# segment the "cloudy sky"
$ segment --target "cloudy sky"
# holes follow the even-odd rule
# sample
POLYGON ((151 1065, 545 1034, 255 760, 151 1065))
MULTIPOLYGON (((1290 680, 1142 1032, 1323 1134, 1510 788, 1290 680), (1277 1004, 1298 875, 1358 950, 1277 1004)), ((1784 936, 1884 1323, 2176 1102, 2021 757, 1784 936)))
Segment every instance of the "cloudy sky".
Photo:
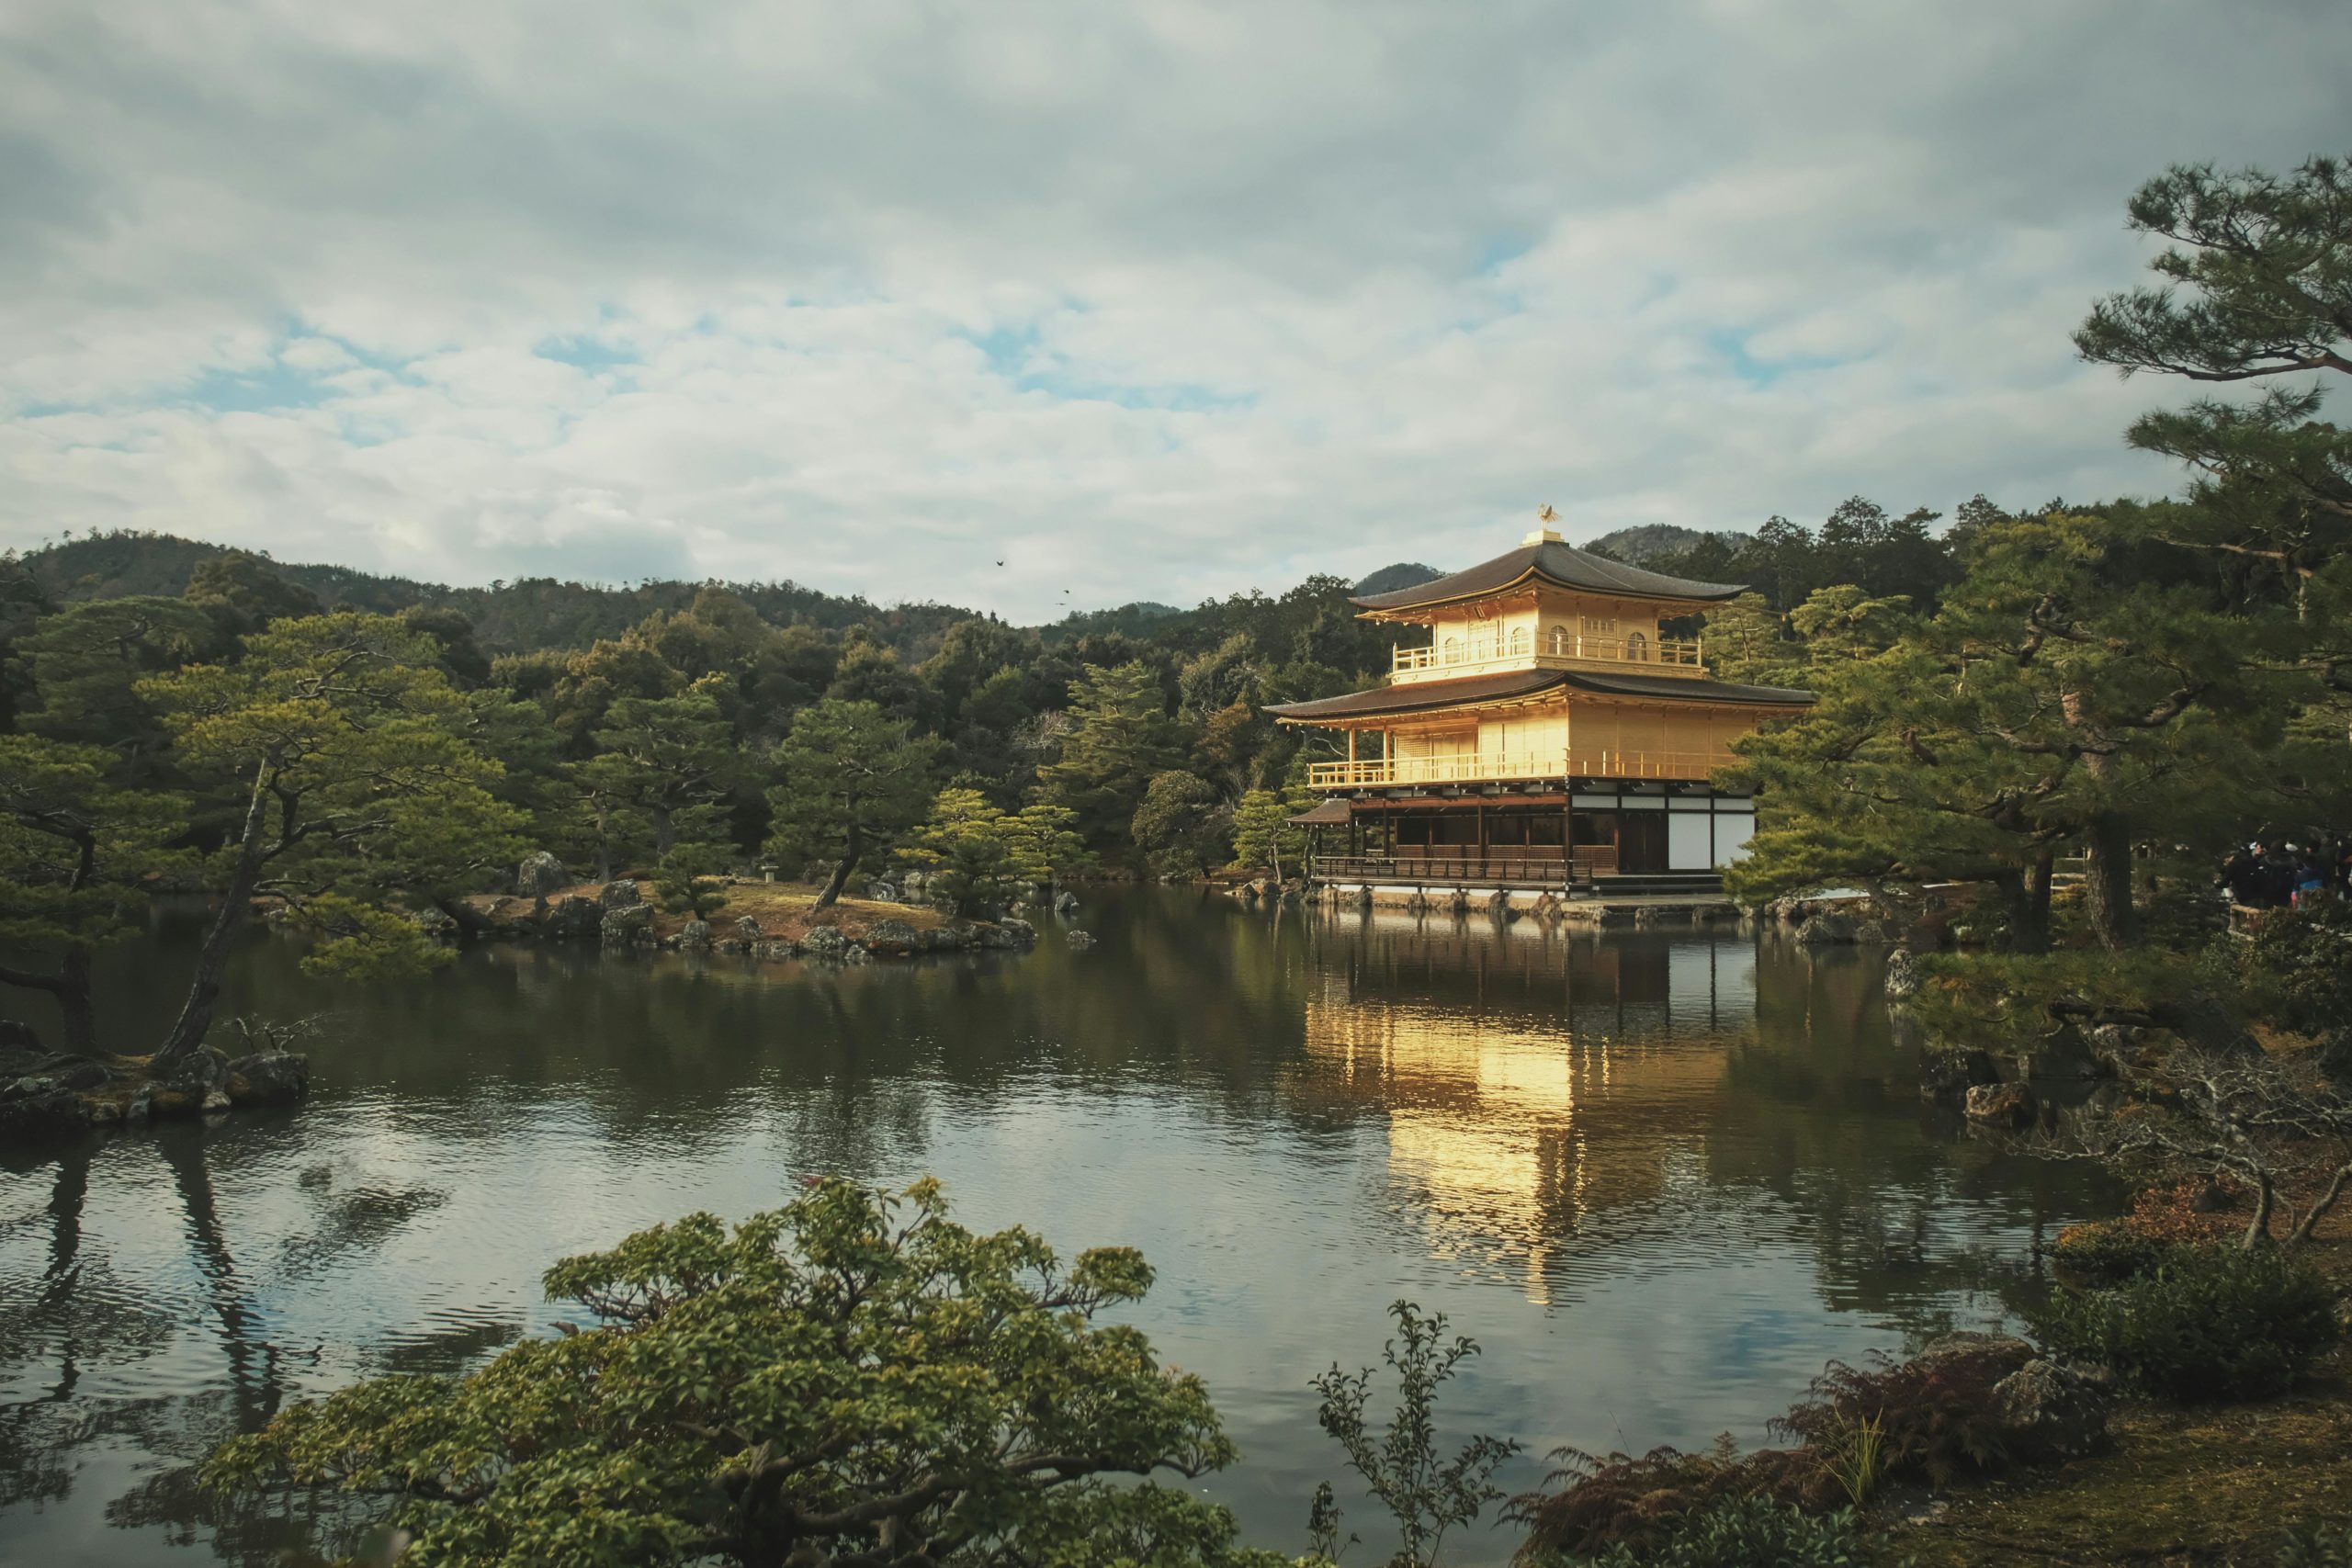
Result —
POLYGON ((1548 502, 1577 539, 1635 522, 1747 528, 1775 511, 1810 521, 1858 491, 1895 507, 2164 491, 2176 477, 2120 446, 2128 416, 2179 389, 2078 366, 2065 336, 2094 294, 2132 283, 2149 249, 2121 228, 2127 193, 2170 161, 2284 165, 2351 144, 2352 29, 2328 0, 1969 0, 1969 4, 1416 3, 729 4, 15 0, 0 8, 0 547, 134 525, 451 581, 526 575, 787 577, 834 591, 967 603, 1023 619, 1140 597, 1174 602, 1415 558, 1456 567, 1509 545, 1548 502))

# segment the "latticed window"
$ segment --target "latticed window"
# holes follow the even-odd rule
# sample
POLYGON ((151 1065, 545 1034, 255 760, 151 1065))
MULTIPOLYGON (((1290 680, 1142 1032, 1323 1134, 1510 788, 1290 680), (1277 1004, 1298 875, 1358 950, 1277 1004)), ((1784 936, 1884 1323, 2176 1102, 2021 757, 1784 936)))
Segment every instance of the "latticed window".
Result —
POLYGON ((1570 634, 1566 626, 1555 624, 1550 629, 1548 637, 1550 653, 1555 656, 1568 656, 1570 646, 1570 634))
POLYGON ((1645 661, 1648 657, 1646 639, 1641 632, 1633 632, 1626 637, 1624 645, 1626 660, 1636 661, 1645 661))
POLYGON ((1514 657, 1527 654, 1530 648, 1530 633, 1525 626, 1518 626, 1511 629, 1509 635, 1509 651, 1514 657))
POLYGON ((1446 663, 1460 662, 1462 656, 1462 641, 1460 637, 1449 636, 1442 640, 1440 646, 1442 661, 1446 663))

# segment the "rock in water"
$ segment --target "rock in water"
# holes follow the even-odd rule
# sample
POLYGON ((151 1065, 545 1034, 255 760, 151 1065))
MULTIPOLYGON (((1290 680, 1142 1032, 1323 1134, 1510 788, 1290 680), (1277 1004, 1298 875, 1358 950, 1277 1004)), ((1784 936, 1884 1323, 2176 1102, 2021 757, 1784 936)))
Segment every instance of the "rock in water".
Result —
POLYGON ((2036 1110, 2034 1098, 2029 1089, 2018 1082, 1973 1086, 1967 1092, 1964 1111, 1971 1121, 2019 1129, 2032 1122, 2036 1110))
POLYGON ((620 878, 605 884, 599 896, 599 904, 608 912, 639 905, 641 897, 638 885, 633 879, 620 878))
POLYGON ((735 923, 735 931, 738 937, 748 942, 757 942, 763 939, 763 932, 756 919, 747 915, 739 917, 735 923))
POLYGON ((571 884, 570 874, 560 860, 549 852, 540 851, 525 859, 517 867, 515 881, 518 896, 536 898, 545 897, 571 884))
POLYGON ((1847 944, 1856 941, 1856 923, 1851 918, 1836 912, 1825 911, 1811 915, 1795 931, 1795 940, 1804 946, 1817 946, 1847 944))
POLYGON ((1082 930, 1073 929, 1068 932, 1066 939, 1070 951, 1080 952, 1090 951, 1096 946, 1096 939, 1090 933, 1082 930))
POLYGON ((239 1106, 287 1104, 300 1100, 307 1094, 308 1081, 307 1055, 272 1051, 247 1055, 228 1063, 227 1094, 232 1104, 239 1106))
POLYGON ((1036 941, 1036 930, 1029 921, 1014 917, 1007 917, 998 921, 996 927, 1012 945, 1027 946, 1036 941))
POLYGON ((888 919, 872 923, 865 934, 864 944, 870 952, 889 956, 908 955, 923 951, 925 945, 922 934, 908 922, 888 919))
POLYGON ((820 957, 841 958, 852 944, 836 925, 819 925, 810 928, 801 940, 801 947, 809 953, 820 957))
POLYGON ((443 909, 434 907, 428 907, 416 913, 415 921, 429 940, 439 942, 456 940, 459 933, 459 925, 457 919, 443 909))
POLYGON ((541 929, 550 934, 561 937, 582 938, 597 934, 605 911, 596 900, 574 894, 560 899, 549 907, 541 922, 541 929))
POLYGON ((679 936, 680 946, 685 948, 708 948, 712 942, 711 928, 707 920, 697 918, 687 920, 682 927, 679 936))
POLYGON ((1065 916, 1074 914, 1080 907, 1080 902, 1074 894, 1066 889, 1057 893, 1051 905, 1055 913, 1065 916))
POLYGON ((652 927, 652 908, 640 902, 612 908, 604 917, 600 927, 603 943, 607 946, 627 946, 650 938, 652 927))
POLYGON ((1884 991, 1890 1000, 1905 1000, 1917 994, 1920 985, 1920 976, 1916 958, 1907 947, 1898 946, 1888 955, 1883 973, 1884 991))
POLYGON ((209 1047, 200 1047, 153 1081, 149 1110, 155 1116, 193 1115, 208 1111, 227 1109, 231 1102, 227 1092, 230 1078, 229 1061, 222 1053, 209 1047))

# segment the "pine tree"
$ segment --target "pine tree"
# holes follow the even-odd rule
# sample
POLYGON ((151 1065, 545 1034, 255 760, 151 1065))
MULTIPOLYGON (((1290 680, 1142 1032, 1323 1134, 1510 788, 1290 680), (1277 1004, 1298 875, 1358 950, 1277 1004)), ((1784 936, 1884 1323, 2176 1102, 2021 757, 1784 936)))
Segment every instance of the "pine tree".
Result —
POLYGON ((833 861, 831 874, 815 903, 820 908, 834 905, 857 865, 884 854, 922 818, 932 798, 933 774, 943 748, 935 737, 921 737, 872 704, 827 698, 799 712, 774 758, 782 778, 766 795, 773 813, 769 852, 797 865, 817 858, 833 861))

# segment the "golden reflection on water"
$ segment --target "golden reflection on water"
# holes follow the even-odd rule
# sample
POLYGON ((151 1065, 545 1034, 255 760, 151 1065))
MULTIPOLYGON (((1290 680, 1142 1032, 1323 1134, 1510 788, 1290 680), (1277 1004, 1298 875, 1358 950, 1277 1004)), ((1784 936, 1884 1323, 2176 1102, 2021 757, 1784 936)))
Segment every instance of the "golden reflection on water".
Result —
POLYGON ((1756 1035, 1753 954, 1705 937, 1600 943, 1528 928, 1500 937, 1487 922, 1374 918, 1345 935, 1355 950, 1319 965, 1305 999, 1306 1068, 1293 1090, 1305 1100, 1385 1116, 1387 1209, 1401 1224, 1419 1225, 1433 1254, 1487 1269, 1509 1268, 1531 1302, 1555 1300, 1559 1263, 1610 1211, 1651 1212, 1703 1186, 1704 1135, 1723 1110, 1728 1054, 1756 1035))

